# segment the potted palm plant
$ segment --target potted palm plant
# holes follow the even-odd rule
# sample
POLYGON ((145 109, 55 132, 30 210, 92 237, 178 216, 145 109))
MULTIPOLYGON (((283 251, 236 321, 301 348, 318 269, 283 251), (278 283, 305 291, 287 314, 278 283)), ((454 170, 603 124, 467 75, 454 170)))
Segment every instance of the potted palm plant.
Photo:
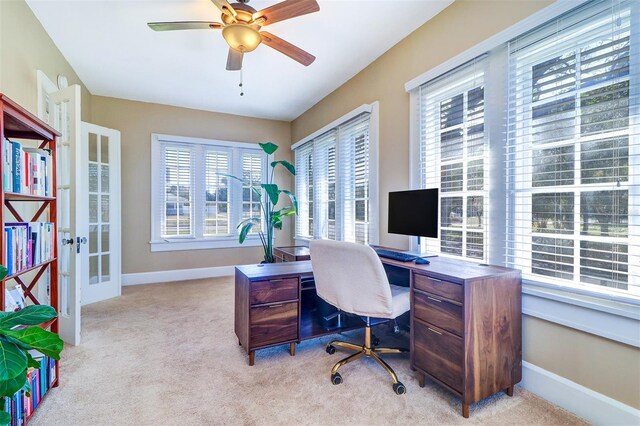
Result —
MULTIPOLYGON (((267 181, 250 187, 260 202, 260 215, 246 218, 239 223, 237 227, 240 231, 239 236, 239 241, 242 245, 255 225, 259 227, 257 233, 264 249, 264 263, 273 263, 275 259, 273 254, 274 240, 274 231, 282 229, 284 217, 297 214, 297 201, 295 195, 290 191, 280 188, 274 182, 274 175, 277 167, 282 167, 295 177, 295 168, 290 162, 283 160, 270 162, 270 171, 267 175, 267 181), (288 204, 280 208, 276 208, 283 193, 286 197, 288 204), (263 196, 263 189, 267 196, 263 196)), ((275 153, 278 148, 276 144, 269 142, 259 144, 263 151, 269 155, 275 153)), ((242 178, 226 174, 224 175, 242 182, 242 178)))
MULTIPOLYGON (((60 360, 60 353, 63 348, 63 342, 58 335, 40 327, 40 325, 57 317, 57 313, 53 307, 44 305, 31 305, 15 312, 8 312, 0 311, 0 424, 10 424, 12 415, 4 410, 5 397, 12 398, 14 394, 20 390, 24 390, 29 395, 31 390, 27 379, 28 368, 40 368, 40 363, 35 360, 29 351, 35 350, 56 360, 60 360)), ((0 265, 0 280, 4 279, 8 273, 6 267, 0 265)))

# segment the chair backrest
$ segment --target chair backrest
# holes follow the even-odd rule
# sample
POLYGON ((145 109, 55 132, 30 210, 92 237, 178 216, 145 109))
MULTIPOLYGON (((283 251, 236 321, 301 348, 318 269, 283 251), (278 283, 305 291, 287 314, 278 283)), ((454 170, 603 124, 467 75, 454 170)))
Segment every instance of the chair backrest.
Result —
POLYGON ((392 298, 390 286, 383 266, 378 256, 371 247, 355 243, 327 240, 314 240, 310 242, 310 253, 317 293, 319 297, 343 311, 363 316, 390 318, 392 311, 392 298))

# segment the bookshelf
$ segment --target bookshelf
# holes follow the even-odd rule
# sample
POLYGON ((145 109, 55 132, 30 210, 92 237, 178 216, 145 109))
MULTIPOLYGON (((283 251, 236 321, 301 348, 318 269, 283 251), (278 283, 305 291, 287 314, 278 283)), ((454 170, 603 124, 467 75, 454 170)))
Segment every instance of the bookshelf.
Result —
MULTIPOLYGON (((2 225, 0 236, 0 262, 11 270, 0 286, 0 307, 5 311, 7 304, 6 291, 20 284, 24 293, 24 299, 27 304, 39 304, 48 303, 59 313, 58 272, 57 253, 56 144, 58 132, 0 92, 0 207, 0 221, 2 225), (38 287, 49 284, 47 300, 40 300, 44 291, 38 287)), ((29 398, 16 394, 10 406, 21 405, 21 409, 11 414, 18 426, 28 422, 50 389, 59 385, 59 363, 43 357, 40 369, 29 371, 38 390, 29 398)), ((59 324, 57 318, 41 325, 46 329, 58 334, 59 324)))

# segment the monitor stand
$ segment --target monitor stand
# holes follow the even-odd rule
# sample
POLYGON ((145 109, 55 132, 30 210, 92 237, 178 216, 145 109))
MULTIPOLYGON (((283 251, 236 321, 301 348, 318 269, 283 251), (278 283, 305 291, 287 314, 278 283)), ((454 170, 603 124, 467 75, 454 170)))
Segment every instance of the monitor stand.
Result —
MULTIPOLYGON (((419 235, 417 238, 418 251, 417 256, 422 257, 420 258, 425 258, 438 257, 438 255, 436 254, 422 254, 420 247, 421 247, 421 238, 419 235)), ((426 247, 426 242, 425 244, 425 249, 426 247)))

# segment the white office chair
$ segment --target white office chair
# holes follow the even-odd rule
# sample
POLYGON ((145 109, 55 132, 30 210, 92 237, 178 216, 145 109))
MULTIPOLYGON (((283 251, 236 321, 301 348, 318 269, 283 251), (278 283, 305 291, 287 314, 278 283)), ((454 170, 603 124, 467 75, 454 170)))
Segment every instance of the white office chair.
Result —
POLYGON ((310 242, 310 254, 318 296, 342 311, 361 316, 366 323, 364 346, 337 340, 330 342, 326 349, 329 354, 335 353, 335 346, 358 351, 335 364, 331 371, 331 382, 336 385, 342 383, 342 378, 338 371, 341 366, 365 356, 375 359, 392 377, 394 391, 398 394, 406 393, 406 389, 390 366, 380 358, 379 354, 402 353, 408 352, 408 349, 374 347, 372 343, 371 330, 371 319, 394 319, 410 309, 409 288, 390 285, 381 261, 371 247, 354 243, 325 240, 315 240, 310 242))

